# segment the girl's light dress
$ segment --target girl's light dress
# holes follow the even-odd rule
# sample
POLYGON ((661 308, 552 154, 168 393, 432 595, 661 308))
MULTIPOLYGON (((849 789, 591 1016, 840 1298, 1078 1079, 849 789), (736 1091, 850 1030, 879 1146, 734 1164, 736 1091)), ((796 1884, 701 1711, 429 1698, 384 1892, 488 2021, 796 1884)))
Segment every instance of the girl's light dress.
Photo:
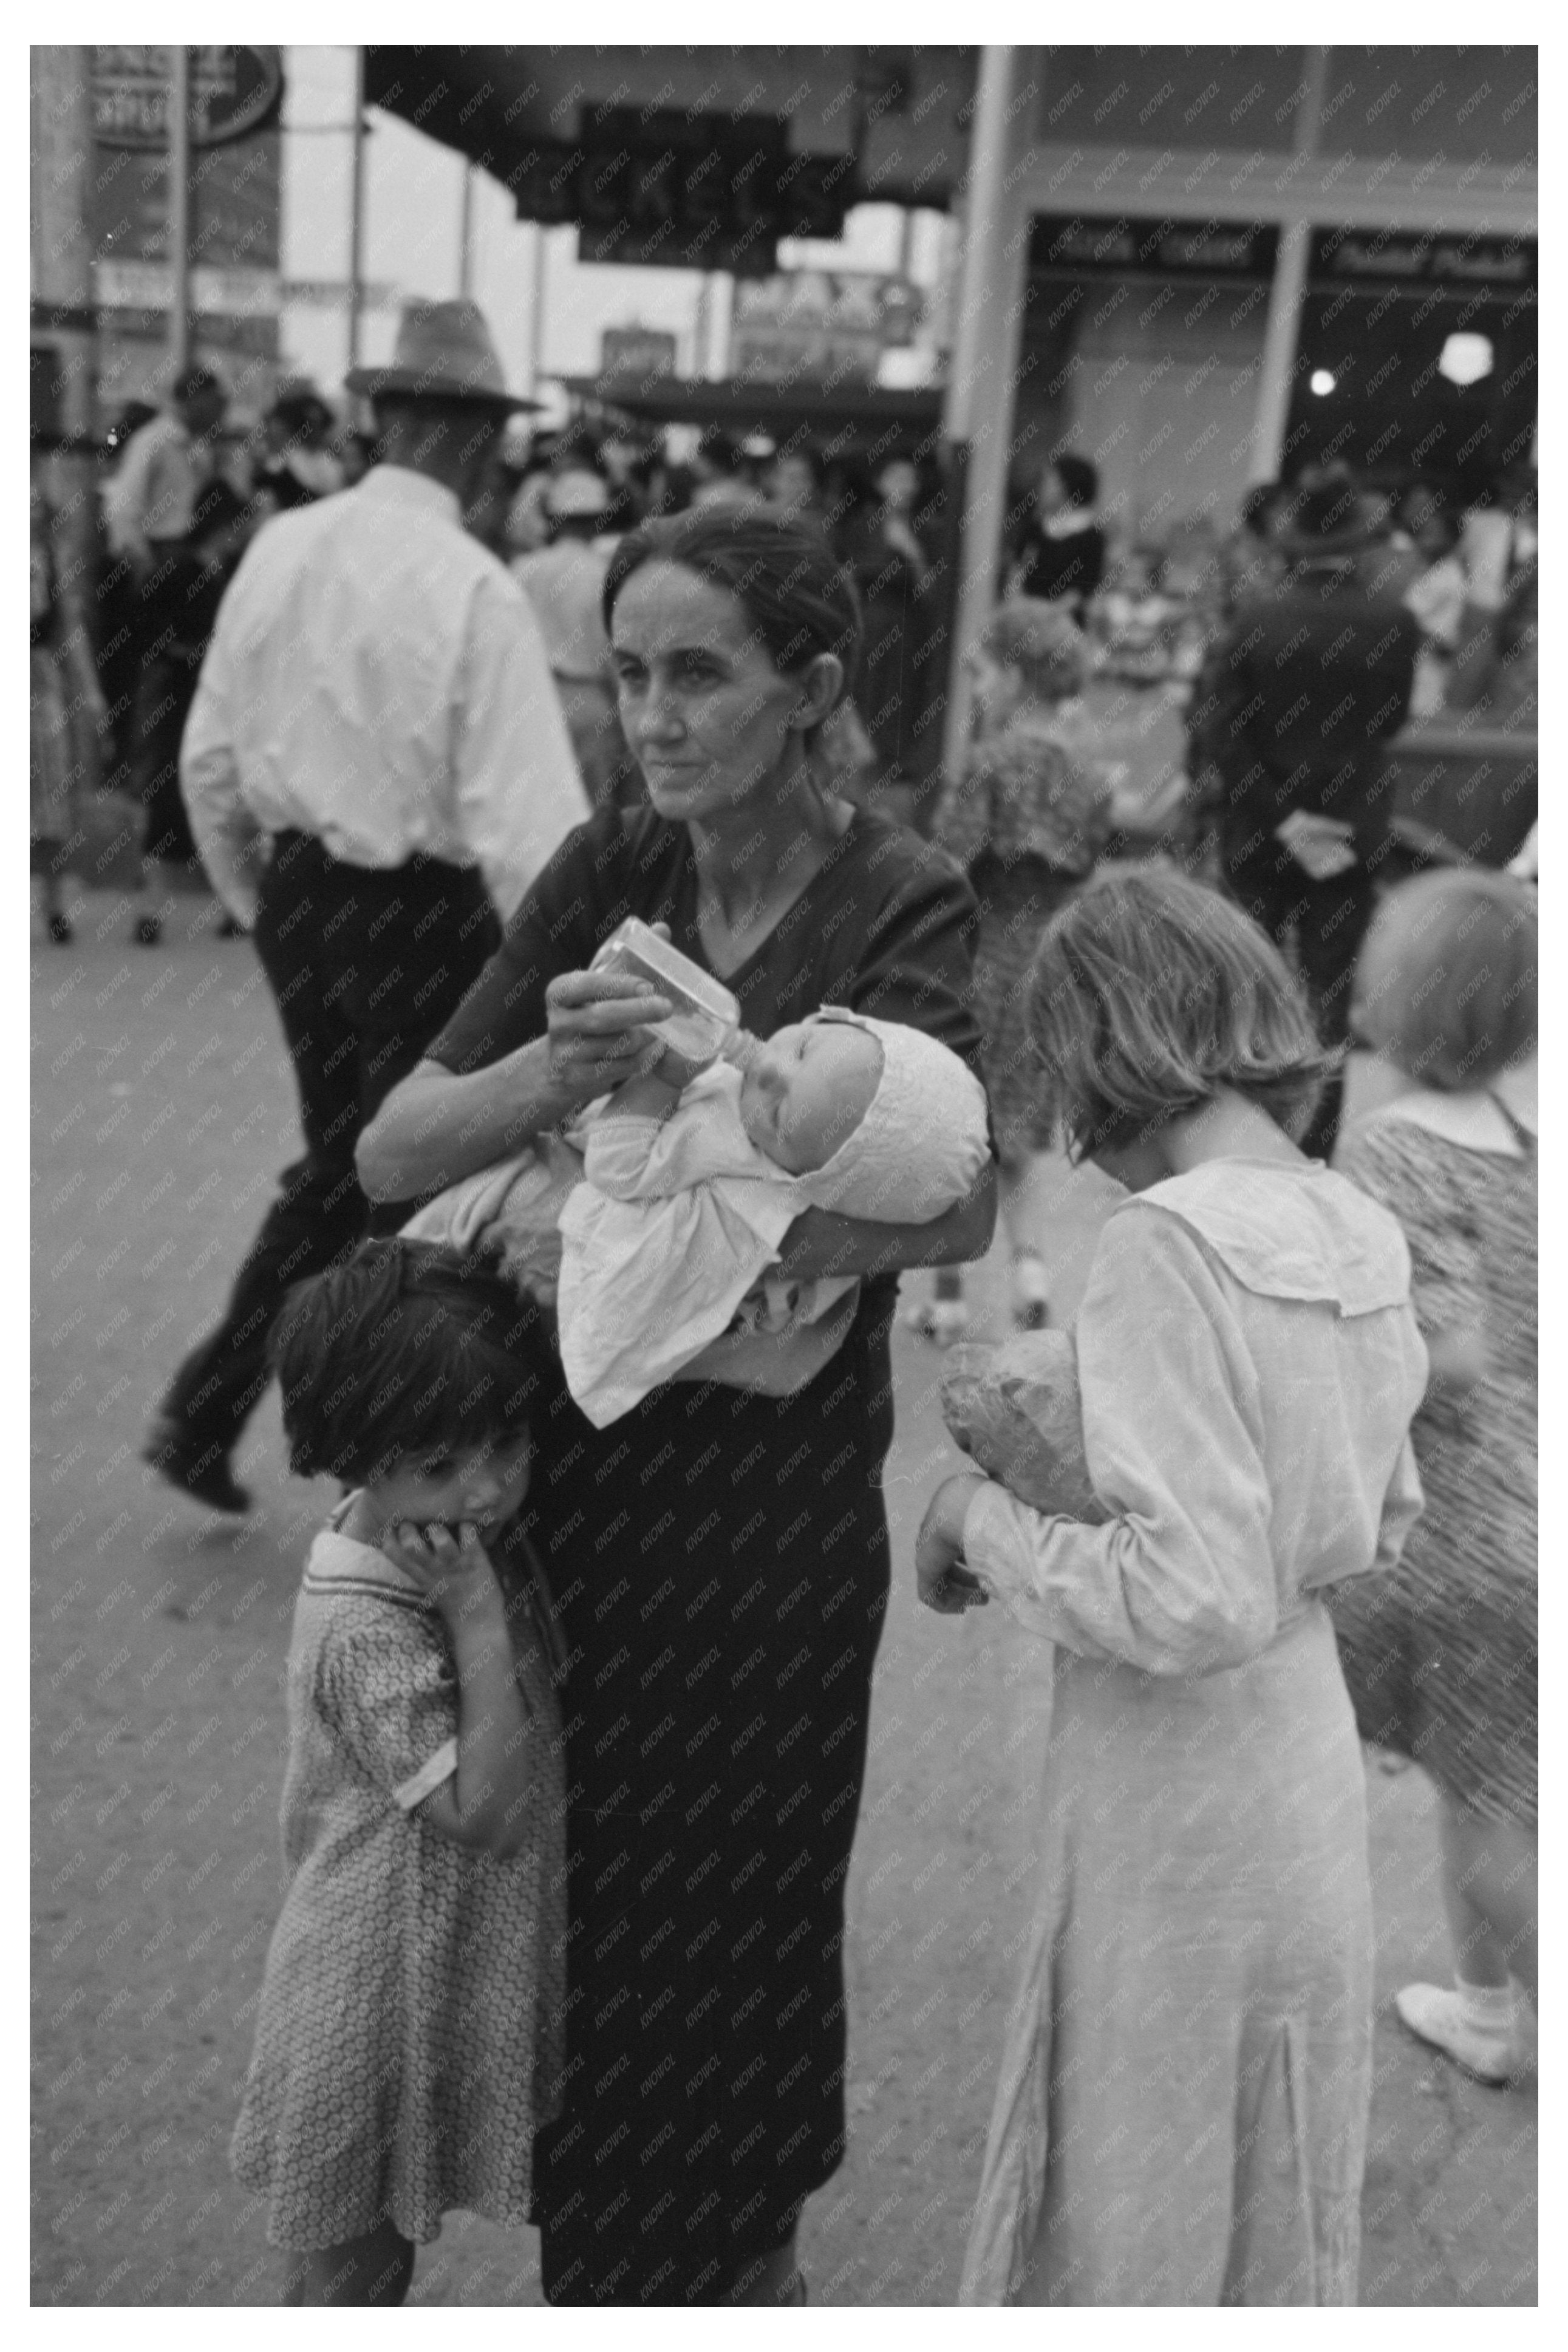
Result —
POLYGON ((407 1575, 378 1551, 336 1531, 348 1502, 313 1544, 297 1604, 288 1672, 290 1748, 281 1810, 288 1893, 267 1958, 254 2050, 231 2153, 239 2180, 269 2195, 268 2239, 299 2251, 337 2245, 373 2231, 384 2215, 415 2243, 436 2237, 443 2212, 462 2208, 514 2226, 528 2219, 533 2127, 559 2107, 564 1932, 563 1795, 559 1728, 545 1647, 529 1600, 510 1612, 515 1665, 528 1714, 531 1837, 521 1854, 503 1863, 438 1836, 412 1810, 457 1770, 458 1698, 452 1656, 438 1617, 407 1575))
POLYGON ((1076 1328, 1088 1465, 1111 1520, 1097 1527, 1036 1513, 994 1484, 977 1491, 965 1517, 965 1559, 1024 1626, 1056 1644, 1051 1730, 1042 1797, 1045 1856, 1040 1902, 1008 2038, 959 2299, 967 2304, 1107 2305, 1336 2304, 1354 2301, 1371 2067, 1372 1927, 1363 1764, 1320 1584, 1392 1563, 1421 1505, 1407 1428, 1426 1380, 1426 1358, 1408 1301, 1410 1262, 1394 1220, 1321 1165, 1232 1160, 1209 1164, 1122 1203, 1106 1223, 1076 1328))

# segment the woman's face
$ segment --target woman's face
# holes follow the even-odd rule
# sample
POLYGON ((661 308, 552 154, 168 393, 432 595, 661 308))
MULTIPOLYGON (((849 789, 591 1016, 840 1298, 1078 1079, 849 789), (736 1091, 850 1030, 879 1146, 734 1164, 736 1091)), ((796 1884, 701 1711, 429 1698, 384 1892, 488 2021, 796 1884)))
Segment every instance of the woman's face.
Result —
POLYGON ((1065 509, 1069 502, 1060 478, 1054 465, 1047 465, 1041 473, 1037 492, 1037 503, 1041 515, 1052 515, 1065 509))
POLYGON ((900 515, 908 515, 913 511, 919 488, 919 475, 916 467, 907 459, 893 459, 877 476, 876 487, 889 511, 900 515))
POLYGON ((676 563, 658 562, 643 565, 626 582, 615 602, 611 635, 622 724, 658 814, 673 822, 711 821, 748 803, 785 766, 805 730, 827 716, 843 673, 834 656, 819 655, 798 675, 781 674, 738 598, 676 563))

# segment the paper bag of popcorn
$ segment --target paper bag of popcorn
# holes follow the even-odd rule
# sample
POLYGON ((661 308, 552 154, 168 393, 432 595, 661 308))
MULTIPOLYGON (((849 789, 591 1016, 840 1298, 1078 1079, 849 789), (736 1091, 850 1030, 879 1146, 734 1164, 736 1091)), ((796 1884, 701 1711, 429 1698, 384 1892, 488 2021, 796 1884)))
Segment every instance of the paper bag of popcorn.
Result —
POLYGON ((960 1346, 950 1352, 940 1389, 943 1414, 951 1436, 978 1467, 1031 1507, 1086 1522, 1104 1522, 1110 1515, 1095 1495, 1085 1457, 1076 1351, 1070 1332, 1051 1329, 1018 1336, 996 1346, 960 1346))

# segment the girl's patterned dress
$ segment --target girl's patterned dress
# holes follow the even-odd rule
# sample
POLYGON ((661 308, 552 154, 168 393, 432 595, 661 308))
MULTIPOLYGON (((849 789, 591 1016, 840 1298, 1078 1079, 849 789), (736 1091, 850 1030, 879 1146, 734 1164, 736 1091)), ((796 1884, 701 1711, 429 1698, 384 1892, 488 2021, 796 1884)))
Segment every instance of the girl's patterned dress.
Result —
POLYGON ((29 837, 34 844, 61 844, 70 835, 73 824, 69 720, 55 652, 60 615, 47 525, 34 509, 30 543, 29 800, 29 837))
POLYGON ((289 1756, 281 1806, 288 1894, 268 1955, 254 2051, 233 2144, 234 2170, 247 2186, 268 2193, 270 2242, 301 2251, 342 2243, 373 2231, 384 2215, 415 2243, 436 2237, 443 2212, 461 2207, 510 2226, 528 2220, 534 2125, 559 2110, 564 1927, 563 1795, 558 1721, 545 1648, 528 1601, 510 1612, 517 1674, 528 1709, 533 1832, 525 1852, 504 1863, 442 1838, 412 1811, 456 1769, 457 1684, 442 1624, 410 1578, 378 1551, 336 1531, 348 1503, 313 1544, 297 1605, 289 1665, 289 1756))
POLYGON ((980 906, 973 944, 974 964, 973 1011, 984 1035, 984 1075, 998 1141, 1005 1154, 1016 1159, 1053 1139, 1040 1128, 1026 1017, 1028 972, 1045 924, 1087 879, 1110 836, 1111 792, 1092 753, 1092 739, 1079 703, 1048 713, 1037 708, 1023 709, 974 747, 962 778, 946 789, 936 813, 932 837, 965 868, 980 906))
POLYGON ((1426 1095, 1402 1098, 1353 1129, 1338 1158, 1342 1171, 1398 1216, 1412 1255, 1414 1307, 1425 1332, 1484 1323, 1495 1370, 1460 1406, 1438 1391, 1423 1403, 1411 1432, 1427 1504, 1393 1575, 1337 1589, 1330 1596, 1342 1664, 1363 1737, 1423 1764, 1449 1792, 1481 1813, 1533 1825, 1537 1820, 1538 1175, 1535 1137, 1499 1102, 1495 1120, 1465 1122, 1464 1105, 1426 1095))

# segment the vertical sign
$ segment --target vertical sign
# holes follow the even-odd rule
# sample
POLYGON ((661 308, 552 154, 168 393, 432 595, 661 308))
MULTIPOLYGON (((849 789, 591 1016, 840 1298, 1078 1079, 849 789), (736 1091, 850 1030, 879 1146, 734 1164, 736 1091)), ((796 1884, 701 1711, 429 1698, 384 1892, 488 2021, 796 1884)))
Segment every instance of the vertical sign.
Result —
MULTIPOLYGON (((264 405, 278 355, 281 63, 278 49, 208 47, 190 49, 190 252, 193 357, 216 364, 243 411, 264 405)), ((106 416, 131 399, 151 397, 161 383, 167 348, 167 309, 171 292, 167 161, 168 53, 159 45, 104 45, 93 50, 93 154, 89 220, 100 316, 100 404, 106 416)))

